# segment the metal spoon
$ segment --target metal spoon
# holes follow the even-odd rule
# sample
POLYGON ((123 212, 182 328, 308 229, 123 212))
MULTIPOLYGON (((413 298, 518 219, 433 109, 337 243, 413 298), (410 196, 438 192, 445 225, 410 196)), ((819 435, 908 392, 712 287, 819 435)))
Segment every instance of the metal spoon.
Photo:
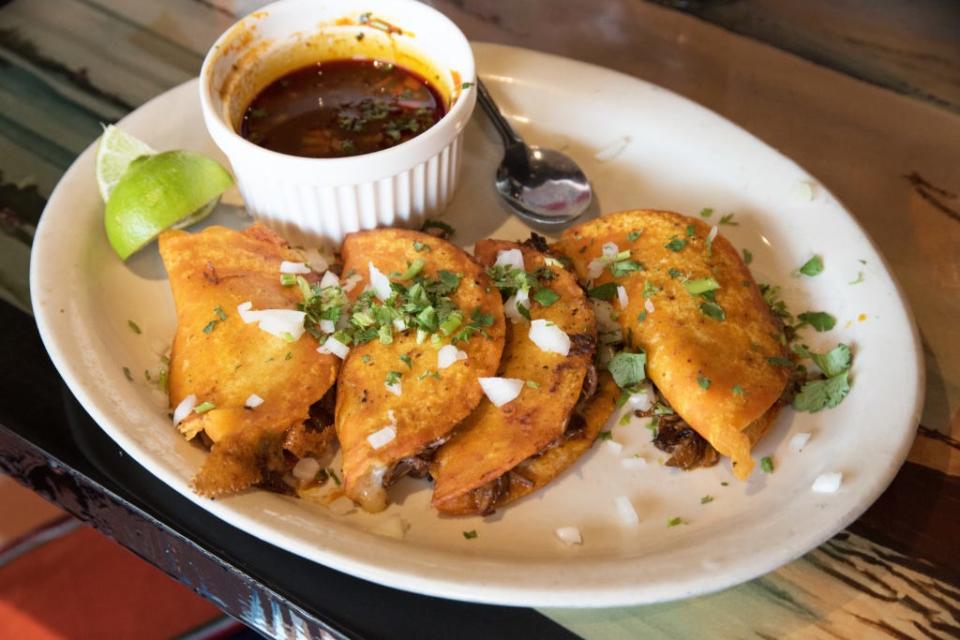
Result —
POLYGON ((579 217, 590 205, 592 194, 590 183, 581 169, 570 157, 556 150, 527 145, 506 120, 482 82, 478 80, 477 86, 479 102, 502 138, 505 149, 503 158, 497 170, 495 184, 500 195, 519 217, 541 224, 550 225, 567 223, 579 217))

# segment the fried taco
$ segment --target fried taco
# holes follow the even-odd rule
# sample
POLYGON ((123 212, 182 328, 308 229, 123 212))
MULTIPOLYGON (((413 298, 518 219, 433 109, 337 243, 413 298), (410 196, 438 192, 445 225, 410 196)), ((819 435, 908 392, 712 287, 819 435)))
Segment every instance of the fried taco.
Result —
POLYGON ((369 512, 381 511, 388 504, 387 489, 404 475, 424 477, 434 452, 448 438, 452 429, 476 408, 483 394, 478 378, 494 375, 504 347, 504 312, 499 293, 480 265, 457 246, 433 236, 408 230, 384 229, 349 234, 343 244, 344 277, 359 280, 350 293, 353 302, 350 319, 352 345, 341 370, 337 391, 336 428, 342 450, 345 494, 369 512))
POLYGON ((559 261, 537 248, 535 241, 522 244, 496 240, 482 240, 475 246, 475 256, 484 265, 507 300, 507 309, 513 321, 507 324, 506 343, 497 376, 523 386, 515 398, 497 406, 488 398, 462 423, 451 440, 439 449, 430 470, 436 485, 431 503, 441 512, 451 514, 490 514, 498 507, 544 485, 586 450, 612 409, 615 396, 593 406, 588 404, 598 386, 593 362, 596 346, 596 324, 592 307, 575 278, 559 261))
POLYGON ((793 367, 785 347, 783 327, 771 311, 736 249, 714 228, 700 220, 665 211, 636 210, 606 215, 566 230, 554 248, 569 258, 581 280, 588 283, 591 296, 610 301, 618 314, 626 349, 646 352, 646 377, 653 383, 665 407, 676 414, 664 413, 656 444, 676 456, 668 463, 687 468, 716 462, 716 452, 731 459, 735 476, 745 480, 754 467, 750 449, 769 429, 782 405, 793 367))
POLYGON ((334 383, 339 361, 332 355, 317 353, 317 341, 297 326, 297 306, 302 300, 296 287, 281 286, 281 266, 284 261, 302 264, 302 258, 271 230, 255 225, 242 232, 215 226, 194 234, 170 230, 159 237, 160 253, 168 274, 176 308, 177 326, 169 363, 169 394, 171 406, 186 414, 175 417, 179 431, 189 439, 200 437, 212 450, 193 482, 194 489, 202 495, 215 497, 237 492, 256 484, 277 487, 297 457, 323 457, 335 441, 331 412, 321 402, 334 383), (273 319, 273 333, 265 330, 273 319), (250 321, 249 313, 261 322, 250 321))

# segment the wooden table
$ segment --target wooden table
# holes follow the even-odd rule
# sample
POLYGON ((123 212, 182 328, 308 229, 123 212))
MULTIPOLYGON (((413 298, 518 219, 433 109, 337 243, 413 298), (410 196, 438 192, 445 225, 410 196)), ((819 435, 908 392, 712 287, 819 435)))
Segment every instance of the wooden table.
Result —
MULTIPOLYGON (((934 0, 879 7, 868 0, 790 2, 786 0, 695 1, 651 3, 638 0, 570 1, 438 0, 432 3, 455 20, 470 38, 535 48, 618 69, 685 95, 736 122, 802 164, 846 204, 876 242, 909 299, 922 335, 926 359, 926 406, 910 458, 886 493, 857 523, 816 550, 773 573, 722 593, 664 605, 600 611, 549 610, 542 612, 583 637, 919 637, 960 637, 960 196, 960 4, 934 0)), ((25 311, 29 309, 26 278, 30 240, 47 196, 72 159, 100 133, 100 122, 112 122, 151 97, 197 74, 206 47, 238 16, 262 4, 251 0, 6 0, 0 8, 0 297, 25 311)), ((543 619, 470 605, 453 609, 445 602, 418 597, 416 602, 489 629, 540 630, 544 636, 560 632, 543 619)), ((92 515, 58 491, 43 491, 43 479, 0 451, 0 466, 78 514, 92 515)), ((273 591, 281 606, 314 606, 347 621, 353 615, 341 599, 314 603, 287 597, 293 588, 280 583, 273 591)), ((160 550, 137 547, 136 535, 100 523, 111 535, 169 571, 160 550)), ((223 601, 222 608, 271 635, 282 635, 283 628, 223 601)), ((3 441, 42 450, 43 437, 29 438, 31 424, 18 423, 3 441)), ((231 579, 263 584, 263 575, 245 569, 241 558, 231 579)), ((379 635, 385 627, 357 625, 345 635, 379 635)), ((12 397, 0 402, 0 425, 9 425, 12 397)), ((35 353, 30 375, 53 376, 35 353)), ((377 598, 382 592, 355 587, 357 598, 377 598)), ((3 309, 4 322, 30 328, 3 309)), ((54 394, 63 392, 52 377, 43 387, 54 394)), ((157 527, 165 526, 161 507, 157 527)))

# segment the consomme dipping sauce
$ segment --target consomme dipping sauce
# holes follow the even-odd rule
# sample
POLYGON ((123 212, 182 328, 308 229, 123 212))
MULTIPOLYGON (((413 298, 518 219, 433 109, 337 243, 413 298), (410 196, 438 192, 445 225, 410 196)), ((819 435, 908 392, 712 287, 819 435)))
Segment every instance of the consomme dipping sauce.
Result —
POLYGON ((444 103, 439 92, 423 77, 398 65, 382 61, 349 59, 325 61, 295 70, 270 83, 249 104, 244 114, 240 133, 246 139, 262 147, 285 154, 304 157, 327 158, 365 154, 395 146, 420 134, 440 120, 445 113, 444 103))

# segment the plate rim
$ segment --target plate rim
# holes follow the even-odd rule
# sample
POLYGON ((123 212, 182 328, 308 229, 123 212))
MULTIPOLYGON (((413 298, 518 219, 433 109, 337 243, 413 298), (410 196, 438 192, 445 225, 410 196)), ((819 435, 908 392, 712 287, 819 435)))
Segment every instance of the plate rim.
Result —
MULTIPOLYGON (((467 583, 448 576, 423 577, 405 568, 384 567, 285 536, 284 545, 271 538, 274 529, 220 502, 201 498, 172 478, 149 456, 130 455, 148 471, 178 493, 230 525, 309 560, 379 584, 433 596, 487 604, 542 607, 613 607, 664 602, 718 591, 765 574, 800 557, 841 531, 871 506, 893 480, 905 460, 913 440, 912 430, 904 428, 888 469, 877 475, 868 490, 861 492, 859 500, 837 519, 836 524, 804 539, 802 544, 789 545, 789 552, 778 551, 784 544, 756 559, 739 562, 718 576, 711 572, 701 572, 700 578, 679 583, 657 584, 657 593, 642 585, 591 586, 589 595, 575 585, 543 583, 540 587, 520 586, 497 582, 467 583)), ((114 428, 94 396, 78 381, 83 373, 68 358, 61 344, 68 336, 57 330, 41 287, 45 278, 43 257, 47 243, 46 227, 50 218, 43 214, 37 227, 30 262, 30 286, 33 311, 44 346, 64 382, 101 429, 127 452, 138 451, 137 443, 120 429, 114 428)), ((576 66, 579 70, 603 75, 668 93, 674 99, 689 104, 762 145, 764 149, 809 175, 796 162, 739 125, 685 97, 639 77, 573 59, 512 46, 471 41, 480 66, 485 56, 526 56, 535 64, 538 59, 576 66), (480 55, 485 48, 492 53, 480 55)), ((917 375, 911 416, 914 424, 919 421, 925 395, 925 369, 918 328, 903 289, 882 253, 854 215, 818 180, 824 191, 831 196, 880 259, 883 270, 890 280, 910 328, 917 375)), ((78 156, 57 183, 43 212, 63 207, 64 192, 96 152, 96 139, 78 156)), ((155 97, 125 116, 118 124, 177 93, 197 93, 195 77, 155 97)), ((546 566, 551 563, 538 558, 530 567, 546 566)), ((590 556, 589 561, 606 562, 606 558, 590 556)))

